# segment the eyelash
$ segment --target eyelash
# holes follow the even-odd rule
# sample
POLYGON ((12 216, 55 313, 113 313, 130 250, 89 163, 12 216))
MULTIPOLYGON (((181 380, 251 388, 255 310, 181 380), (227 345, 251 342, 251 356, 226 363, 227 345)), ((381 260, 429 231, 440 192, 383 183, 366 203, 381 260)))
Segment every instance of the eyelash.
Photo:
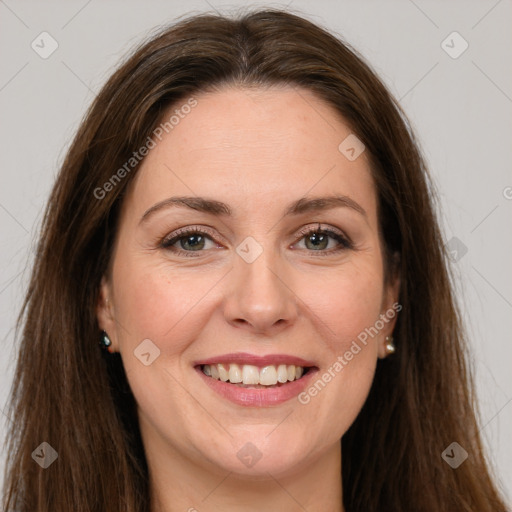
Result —
MULTIPOLYGON (((317 251, 305 249, 307 252, 316 253, 315 256, 328 256, 343 250, 350 249, 354 249, 351 241, 341 233, 328 228, 321 228, 319 223, 316 228, 306 228, 298 232, 300 236, 296 243, 309 235, 316 234, 327 235, 336 240, 340 244, 337 248, 328 250, 321 250, 317 251)), ((174 244, 182 239, 192 235, 206 235, 212 242, 213 235, 209 231, 202 228, 192 226, 178 230, 172 237, 166 237, 161 241, 160 246, 162 248, 186 257, 199 257, 194 254, 204 252, 204 250, 196 251, 187 251, 173 247, 174 244)))

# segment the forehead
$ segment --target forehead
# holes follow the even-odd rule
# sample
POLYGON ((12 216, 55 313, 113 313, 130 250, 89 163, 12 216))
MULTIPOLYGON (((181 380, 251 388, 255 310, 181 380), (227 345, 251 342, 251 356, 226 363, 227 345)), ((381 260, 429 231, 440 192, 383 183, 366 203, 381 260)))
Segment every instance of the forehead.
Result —
POLYGON ((154 137, 155 144, 142 163, 127 199, 136 210, 147 208, 153 203, 172 195, 197 195, 219 199, 233 206, 235 213, 254 206, 261 213, 274 211, 277 204, 288 203, 295 198, 336 193, 347 195, 363 205, 370 215, 376 210, 374 185, 367 156, 364 151, 357 159, 351 161, 339 147, 349 137, 354 137, 351 128, 335 110, 309 90, 286 86, 267 89, 246 89, 226 87, 218 91, 193 95, 193 103, 187 97, 171 106, 162 118, 160 139, 154 137))

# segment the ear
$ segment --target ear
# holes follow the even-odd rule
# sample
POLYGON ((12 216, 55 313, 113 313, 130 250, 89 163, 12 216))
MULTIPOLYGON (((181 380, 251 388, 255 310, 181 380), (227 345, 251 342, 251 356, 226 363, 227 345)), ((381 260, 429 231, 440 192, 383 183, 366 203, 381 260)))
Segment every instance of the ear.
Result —
POLYGON ((108 348, 109 352, 115 352, 117 345, 117 335, 114 311, 113 296, 110 284, 106 277, 104 275, 101 280, 97 303, 96 306, 96 314, 99 327, 107 333, 113 344, 108 348))
POLYGON ((387 337, 391 338, 396 324, 397 317, 403 306, 399 302, 400 286, 401 282, 397 254, 395 258, 392 274, 388 279, 384 289, 381 314, 380 318, 382 319, 384 326, 379 334, 378 347, 378 356, 380 359, 387 357, 386 345, 388 344, 387 337))

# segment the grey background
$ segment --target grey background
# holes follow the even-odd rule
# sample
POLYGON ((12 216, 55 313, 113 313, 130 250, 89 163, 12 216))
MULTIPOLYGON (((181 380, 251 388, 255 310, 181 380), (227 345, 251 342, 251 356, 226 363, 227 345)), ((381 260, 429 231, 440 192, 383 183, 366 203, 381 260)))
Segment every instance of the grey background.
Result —
MULTIPOLYGON (((470 335, 481 411, 481 431, 496 473, 510 502, 512 494, 512 339, 512 234, 511 225, 512 199, 512 116, 511 36, 512 2, 501 0, 439 2, 422 0, 379 1, 315 1, 291 0, 290 7, 341 36, 366 57, 404 107, 418 135, 439 192, 441 221, 446 239, 458 253, 455 265, 458 295, 470 335), (440 45, 455 30, 470 44, 467 50, 455 60, 440 45)), ((45 2, 0 0, 0 113, 1 177, 0 198, 0 405, 3 409, 11 386, 17 347, 13 328, 29 276, 34 244, 43 208, 59 166, 86 107, 124 54, 159 24, 171 22, 179 16, 206 11, 228 13, 235 6, 283 6, 287 3, 236 2, 231 4, 202 0, 188 2, 80 1, 45 2), (45 30, 58 42, 58 50, 44 60, 31 48, 31 42, 45 30)), ((0 413, 0 436, 3 440, 8 418, 0 413)), ((452 38, 447 43, 456 50, 462 47, 452 38)), ((6 457, 2 451, 2 469, 6 457)))

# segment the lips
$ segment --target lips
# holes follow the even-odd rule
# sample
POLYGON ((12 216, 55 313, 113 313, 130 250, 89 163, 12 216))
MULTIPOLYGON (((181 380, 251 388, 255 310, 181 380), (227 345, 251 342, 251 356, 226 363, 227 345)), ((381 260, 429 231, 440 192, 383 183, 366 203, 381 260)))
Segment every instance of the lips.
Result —
POLYGON ((315 362, 306 360, 302 358, 290 355, 282 354, 271 354, 262 356, 246 353, 234 353, 230 354, 225 354, 194 362, 194 366, 200 365, 225 363, 229 364, 234 363, 241 365, 253 365, 258 367, 262 367, 270 365, 277 365, 282 364, 306 367, 314 367, 316 366, 315 362))
POLYGON ((202 380, 219 395, 239 405, 262 407, 281 404, 299 394, 308 384, 312 377, 319 369, 314 362, 294 356, 283 354, 278 354, 262 356, 245 353, 232 353, 218 356, 194 362, 195 368, 202 380))

